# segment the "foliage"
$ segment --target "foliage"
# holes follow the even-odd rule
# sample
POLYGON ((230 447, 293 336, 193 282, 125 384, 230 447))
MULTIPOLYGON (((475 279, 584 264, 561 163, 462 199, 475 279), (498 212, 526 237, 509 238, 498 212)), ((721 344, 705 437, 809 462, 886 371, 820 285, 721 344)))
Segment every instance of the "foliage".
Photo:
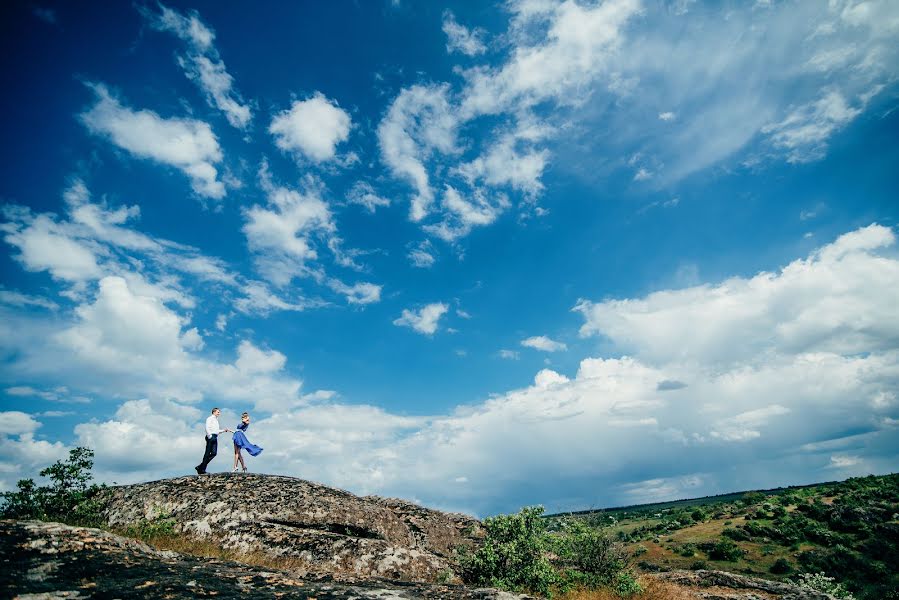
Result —
POLYGON ((549 532, 542 517, 543 507, 525 507, 518 514, 497 516, 485 519, 484 526, 486 537, 482 545, 475 550, 460 550, 459 560, 464 581, 470 584, 487 585, 513 591, 529 592, 549 596, 554 592, 580 588, 592 589, 602 587, 612 590, 621 597, 639 593, 640 587, 635 576, 629 569, 629 555, 623 545, 609 536, 601 529, 578 519, 559 519, 552 524, 556 531, 549 532))
POLYGON ((123 532, 126 536, 149 542, 162 537, 172 536, 176 534, 175 521, 169 514, 160 509, 153 518, 139 521, 128 526, 123 532))
POLYGON ((558 582, 558 576, 546 556, 549 549, 549 540, 542 517, 543 507, 524 507, 518 514, 494 516, 484 520, 486 535, 484 542, 476 551, 461 550, 459 555, 463 579, 468 583, 491 586, 509 590, 521 590, 547 595, 558 582))
POLYGON ((801 573, 797 582, 800 587, 825 593, 844 600, 855 600, 855 597, 841 583, 837 583, 833 577, 828 577, 822 572, 816 573, 801 573))
POLYGON ((713 543, 705 543, 700 546, 708 555, 710 559, 733 562, 741 559, 745 553, 743 549, 738 546, 732 541, 725 538, 713 543))
POLYGON ((775 561, 769 570, 771 573, 783 575, 792 572, 792 566, 790 562, 785 558, 781 557, 775 561))
POLYGON ((551 545, 555 558, 553 562, 559 568, 562 578, 561 583, 563 587, 580 586, 592 588, 615 583, 619 575, 625 571, 628 565, 627 553, 623 546, 614 541, 600 530, 589 527, 579 520, 566 521, 561 535, 553 536, 551 545))
POLYGON ((39 472, 41 476, 50 479, 50 485, 39 486, 31 479, 20 480, 17 485, 17 491, 3 493, 3 505, 0 507, 0 517, 15 519, 33 519, 66 523, 71 525, 88 526, 99 526, 103 524, 103 511, 105 506, 100 495, 105 486, 91 483, 94 451, 84 447, 78 447, 70 451, 68 459, 59 461, 39 472))

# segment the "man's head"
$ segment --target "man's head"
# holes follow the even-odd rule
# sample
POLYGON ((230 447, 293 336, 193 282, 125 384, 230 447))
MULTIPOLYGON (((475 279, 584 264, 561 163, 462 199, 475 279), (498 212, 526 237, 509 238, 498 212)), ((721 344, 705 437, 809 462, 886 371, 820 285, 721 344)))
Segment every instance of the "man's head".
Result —
POLYGON ((218 417, 219 416, 221 412, 219 408, 218 409, 217 407, 212 409, 211 414, 216 417, 218 417))

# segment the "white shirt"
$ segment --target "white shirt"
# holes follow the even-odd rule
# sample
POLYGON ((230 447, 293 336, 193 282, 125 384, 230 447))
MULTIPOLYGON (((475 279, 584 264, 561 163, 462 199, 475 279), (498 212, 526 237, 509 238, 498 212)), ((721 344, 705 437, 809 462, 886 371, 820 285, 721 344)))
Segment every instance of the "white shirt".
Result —
POLYGON ((210 415, 207 419, 205 425, 206 436, 207 438, 214 434, 219 434, 224 432, 224 430, 220 428, 220 425, 218 419, 215 415, 210 415))

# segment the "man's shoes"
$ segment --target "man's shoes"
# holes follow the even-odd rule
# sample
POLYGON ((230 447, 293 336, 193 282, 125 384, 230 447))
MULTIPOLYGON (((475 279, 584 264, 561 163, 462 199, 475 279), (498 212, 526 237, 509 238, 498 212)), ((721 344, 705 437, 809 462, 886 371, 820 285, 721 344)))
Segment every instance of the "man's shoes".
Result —
POLYGON ((198 475, 201 475, 206 473, 205 470, 201 470, 200 466, 196 466, 195 469, 198 475))

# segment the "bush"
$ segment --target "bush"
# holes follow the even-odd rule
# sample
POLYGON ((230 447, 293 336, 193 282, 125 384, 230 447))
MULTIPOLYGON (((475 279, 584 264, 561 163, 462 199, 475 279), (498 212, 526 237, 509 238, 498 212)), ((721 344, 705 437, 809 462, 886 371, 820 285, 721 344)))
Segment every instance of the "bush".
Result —
POLYGON ((556 556, 555 563, 560 569, 562 576, 562 587, 582 586, 590 588, 615 584, 617 576, 625 571, 628 565, 628 557, 625 548, 611 539, 600 530, 588 527, 579 521, 575 520, 565 524, 562 535, 553 538, 551 548, 556 556))
POLYGON ((774 574, 789 574, 792 570, 792 565, 787 559, 783 558, 778 558, 775 562, 770 568, 769 571, 774 574))
POLYGON ((519 513, 512 515, 501 515, 485 519, 484 524, 486 535, 484 542, 475 552, 461 550, 459 556, 463 579, 468 583, 491 586, 514 591, 525 591, 548 595, 552 587, 557 584, 558 578, 546 555, 548 549, 548 539, 542 517, 543 507, 525 507, 519 513))
POLYGON ((829 594, 837 598, 844 600, 855 600, 855 597, 840 583, 835 582, 834 578, 826 576, 823 572, 813 574, 809 573, 804 573, 800 574, 797 583, 800 587, 829 594))
POLYGON ((696 509, 691 513, 691 517, 693 521, 697 522, 701 522, 705 520, 706 516, 704 512, 700 509, 696 509))
POLYGON ((733 562, 742 558, 745 551, 728 539, 722 539, 712 544, 704 544, 707 553, 710 559, 724 561, 733 562))
POLYGON ((745 541, 750 540, 750 536, 745 530, 741 529, 735 529, 727 528, 722 531, 722 536, 726 537, 732 540, 739 541, 745 541))
POLYGON ((629 571, 622 571, 617 574, 613 587, 616 594, 622 597, 628 597, 643 592, 643 588, 632 573, 629 571))
POLYGON ((17 491, 2 493, 3 503, 0 507, 0 518, 17 519, 33 519, 58 522, 81 526, 99 526, 104 523, 103 512, 105 507, 100 494, 105 486, 91 484, 94 451, 84 447, 78 447, 70 451, 68 459, 64 461, 59 461, 41 471, 40 476, 50 478, 51 485, 37 486, 31 478, 18 481, 17 491))

